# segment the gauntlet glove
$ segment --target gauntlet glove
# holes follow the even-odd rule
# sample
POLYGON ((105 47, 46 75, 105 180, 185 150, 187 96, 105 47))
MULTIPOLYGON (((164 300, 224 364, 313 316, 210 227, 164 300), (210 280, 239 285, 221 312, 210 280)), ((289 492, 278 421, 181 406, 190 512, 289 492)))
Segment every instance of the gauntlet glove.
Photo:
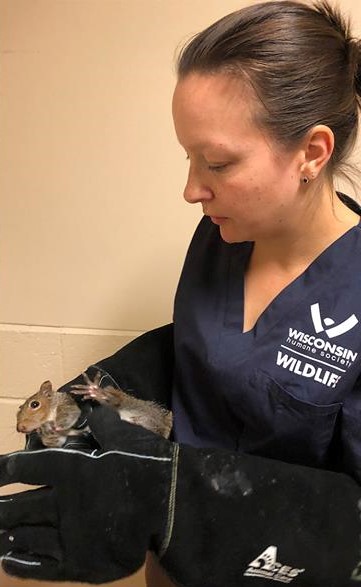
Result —
POLYGON ((134 572, 143 565, 147 548, 159 549, 165 534, 174 455, 177 446, 139 427, 121 421, 116 413, 108 407, 96 407, 88 417, 94 435, 103 449, 98 451, 86 452, 64 448, 16 452, 0 458, 0 484, 18 482, 43 486, 39 488, 0 499, 0 528, 9 530, 0 534, 0 552, 5 572, 27 578, 59 581, 64 580, 102 583, 124 577, 134 572))
POLYGON ((178 446, 141 428, 121 421, 115 412, 103 406, 94 408, 87 420, 101 450, 85 453, 69 449, 47 449, 14 453, 0 459, 0 485, 17 482, 43 485, 40 489, 3 497, 0 503, 0 550, 4 571, 14 575, 49 580, 65 580, 101 583, 123 577, 137 570, 143 563, 147 549, 152 549, 175 584, 188 587, 256 587, 269 584, 269 579, 285 584, 294 583, 298 587, 346 587, 361 579, 360 529, 361 489, 351 478, 343 475, 225 451, 178 446))

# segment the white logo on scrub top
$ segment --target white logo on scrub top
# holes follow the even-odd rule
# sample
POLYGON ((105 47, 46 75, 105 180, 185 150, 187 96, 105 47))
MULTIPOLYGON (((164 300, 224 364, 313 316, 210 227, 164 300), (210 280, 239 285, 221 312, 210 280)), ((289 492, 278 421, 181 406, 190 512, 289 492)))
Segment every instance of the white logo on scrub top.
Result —
POLYGON ((329 338, 333 338, 337 336, 341 335, 349 331, 357 325, 358 321, 357 317, 353 314, 348 318, 339 324, 334 326, 335 322, 332 318, 327 317, 322 320, 320 310, 319 303, 311 304, 311 315, 316 334, 325 331, 325 332, 329 338), (324 326, 329 327, 331 328, 325 328, 324 326))

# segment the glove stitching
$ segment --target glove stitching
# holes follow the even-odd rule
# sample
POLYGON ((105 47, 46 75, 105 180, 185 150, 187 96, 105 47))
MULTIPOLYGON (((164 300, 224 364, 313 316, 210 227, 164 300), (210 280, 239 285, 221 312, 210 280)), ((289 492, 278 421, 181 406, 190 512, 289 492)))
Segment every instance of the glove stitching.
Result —
POLYGON ((92 364, 94 365, 90 365, 87 370, 93 367, 97 369, 102 373, 102 377, 99 383, 101 383, 101 382, 104 377, 109 377, 109 378, 118 390, 120 387, 119 385, 109 373, 102 368, 96 364, 92 364))
POLYGON ((7 561, 14 562, 25 565, 30 566, 41 566, 42 563, 39 561, 27 561, 23 559, 17 558, 13 556, 12 555, 13 551, 9 551, 8 553, 3 556, 0 560, 3 561, 7 561))
POLYGON ((36 451, 29 452, 25 451, 17 451, 7 454, 8 457, 19 455, 20 458, 30 456, 35 457, 33 456, 37 454, 42 455, 47 452, 50 452, 55 454, 64 453, 76 454, 80 458, 88 458, 99 459, 107 456, 112 454, 116 454, 128 457, 138 458, 147 460, 151 460, 163 462, 168 462, 172 461, 172 457, 157 457, 157 456, 133 453, 123 451, 111 450, 98 454, 99 450, 95 449, 92 453, 86 453, 76 450, 72 449, 56 448, 49 448, 36 451))
POLYGON ((31 440, 30 435, 27 435, 26 437, 25 450, 28 450, 30 445, 31 440))
POLYGON ((172 473, 171 483, 169 496, 168 509, 167 523, 166 527, 165 536, 161 545, 159 552, 159 559, 161 559, 165 554, 169 546, 173 532, 175 512, 176 491, 177 485, 178 468, 179 454, 179 445, 175 444, 173 460, 172 473))

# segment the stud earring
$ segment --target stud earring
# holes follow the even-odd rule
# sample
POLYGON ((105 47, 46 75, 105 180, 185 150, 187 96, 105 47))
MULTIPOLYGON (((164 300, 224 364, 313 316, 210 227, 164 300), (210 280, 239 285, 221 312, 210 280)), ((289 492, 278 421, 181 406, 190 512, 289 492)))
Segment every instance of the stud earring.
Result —
POLYGON ((301 181, 305 184, 308 184, 310 180, 309 179, 309 178, 305 176, 301 181))

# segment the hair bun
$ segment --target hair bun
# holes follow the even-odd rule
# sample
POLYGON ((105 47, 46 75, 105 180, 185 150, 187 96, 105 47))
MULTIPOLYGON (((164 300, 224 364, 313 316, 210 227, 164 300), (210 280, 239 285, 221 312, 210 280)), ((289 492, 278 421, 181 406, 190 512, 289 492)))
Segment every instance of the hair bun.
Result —
POLYGON ((350 81, 355 90, 356 94, 361 98, 361 41, 353 37, 352 35, 350 18, 345 17, 338 6, 331 6, 328 0, 319 0, 315 5, 316 11, 326 19, 329 24, 336 32, 339 36, 339 39, 345 51, 345 56, 347 60, 349 73, 350 77, 350 81))
POLYGON ((358 96, 361 97, 361 41, 357 39, 351 39, 348 41, 349 55, 349 59, 351 74, 353 75, 355 87, 355 90, 358 96))

